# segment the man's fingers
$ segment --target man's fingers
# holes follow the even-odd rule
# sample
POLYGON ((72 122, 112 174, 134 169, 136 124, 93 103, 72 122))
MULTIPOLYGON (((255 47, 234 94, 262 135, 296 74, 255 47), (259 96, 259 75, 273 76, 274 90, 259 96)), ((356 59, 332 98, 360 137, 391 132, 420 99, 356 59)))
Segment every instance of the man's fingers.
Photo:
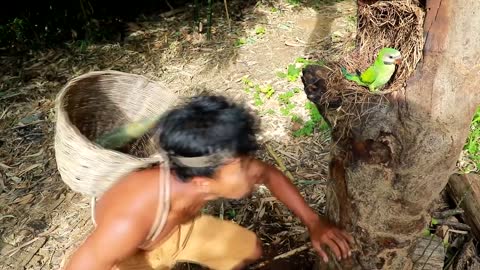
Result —
POLYGON ((325 244, 329 246, 329 247, 333 252, 338 259, 341 260, 342 257, 341 256, 342 254, 339 248, 339 247, 334 240, 330 239, 326 239, 324 242, 325 244))
POLYGON ((325 263, 328 263, 328 256, 325 251, 321 248, 321 245, 315 242, 314 241, 313 246, 315 249, 319 254, 322 259, 325 263))
POLYGON ((348 233, 344 231, 340 231, 340 232, 344 238, 346 238, 348 240, 349 244, 353 245, 355 243, 353 237, 348 233))
POLYGON ((343 258, 346 259, 350 254, 350 249, 348 244, 346 240, 341 233, 336 233, 332 238, 335 243, 337 244, 341 251, 343 258))

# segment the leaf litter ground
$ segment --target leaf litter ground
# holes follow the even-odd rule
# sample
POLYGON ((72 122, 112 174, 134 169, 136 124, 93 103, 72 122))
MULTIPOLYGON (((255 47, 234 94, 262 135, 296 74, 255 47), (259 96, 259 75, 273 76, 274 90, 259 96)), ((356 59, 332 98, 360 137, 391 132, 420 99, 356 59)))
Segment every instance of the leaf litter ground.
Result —
MULTIPOLYGON (((206 91, 226 95, 239 102, 245 102, 257 113, 261 121, 260 139, 264 147, 259 154, 260 158, 277 165, 288 172, 312 207, 323 213, 328 166, 328 130, 309 108, 308 102, 303 92, 298 71, 313 52, 320 49, 320 44, 326 40, 352 40, 354 25, 355 6, 353 0, 343 1, 312 1, 313 3, 297 6, 280 1, 242 9, 239 3, 229 1, 229 6, 238 6, 244 17, 232 21, 231 31, 221 5, 216 6, 212 41, 205 40, 206 35, 195 31, 190 12, 181 12, 171 16, 129 23, 127 38, 121 43, 103 44, 74 43, 64 48, 44 50, 19 56, 1 56, 0 77, 0 253, 4 259, 0 263, 1 269, 58 269, 92 229, 89 213, 88 198, 70 191, 60 179, 56 168, 53 145, 54 123, 54 97, 69 79, 89 71, 110 69, 139 74, 168 83, 180 96, 189 96, 206 91)), ((308 235, 300 222, 262 186, 252 196, 240 201, 221 201, 210 204, 205 211, 225 219, 230 219, 256 232, 264 243, 266 263, 253 265, 251 269, 311 269, 315 256, 308 247, 308 235), (267 262, 282 253, 286 257, 267 262)), ((187 265, 185 269, 193 269, 194 265, 187 265)))

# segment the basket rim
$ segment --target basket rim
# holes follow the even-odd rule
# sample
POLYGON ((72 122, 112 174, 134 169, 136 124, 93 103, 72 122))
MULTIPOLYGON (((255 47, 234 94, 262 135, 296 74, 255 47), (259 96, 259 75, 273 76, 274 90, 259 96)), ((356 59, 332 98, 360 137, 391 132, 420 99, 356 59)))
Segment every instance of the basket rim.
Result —
MULTIPOLYGON (((144 79, 149 83, 154 83, 161 86, 161 84, 146 77, 142 75, 130 73, 123 72, 114 70, 103 70, 101 71, 91 71, 81 75, 75 77, 69 80, 63 88, 59 92, 55 100, 56 126, 58 122, 60 114, 64 115, 63 116, 63 121, 74 131, 75 135, 79 136, 88 146, 97 151, 100 151, 105 154, 110 155, 120 156, 124 158, 141 162, 147 162, 158 161, 158 157, 154 156, 144 158, 138 157, 111 149, 104 148, 93 142, 80 132, 76 125, 73 125, 67 112, 64 105, 65 105, 64 98, 69 89, 79 81, 88 77, 110 74, 117 75, 128 76, 132 76, 144 79)), ((54 129, 56 134, 59 132, 58 129, 54 129)))

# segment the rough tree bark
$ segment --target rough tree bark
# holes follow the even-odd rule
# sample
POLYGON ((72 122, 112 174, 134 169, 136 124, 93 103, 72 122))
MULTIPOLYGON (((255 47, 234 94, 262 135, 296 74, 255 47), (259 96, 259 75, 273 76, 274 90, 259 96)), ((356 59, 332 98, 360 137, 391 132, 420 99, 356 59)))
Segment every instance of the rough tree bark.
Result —
MULTIPOLYGON (((470 122, 480 101, 480 0, 426 0, 427 12, 424 28, 425 41, 422 61, 417 66, 405 89, 388 95, 389 106, 376 109, 368 118, 358 119, 349 136, 332 145, 330 175, 331 180, 327 191, 327 213, 330 218, 351 231, 358 243, 358 250, 352 260, 343 265, 343 269, 414 269, 414 261, 409 257, 422 231, 428 224, 430 206, 446 185, 468 135, 470 122)), ((310 66, 303 71, 303 79, 306 94, 317 106, 324 117, 331 122, 343 112, 330 107, 320 99, 325 90, 325 71, 320 67, 310 66)), ((337 131, 345 127, 337 126, 332 129, 332 137, 335 142, 337 131)))

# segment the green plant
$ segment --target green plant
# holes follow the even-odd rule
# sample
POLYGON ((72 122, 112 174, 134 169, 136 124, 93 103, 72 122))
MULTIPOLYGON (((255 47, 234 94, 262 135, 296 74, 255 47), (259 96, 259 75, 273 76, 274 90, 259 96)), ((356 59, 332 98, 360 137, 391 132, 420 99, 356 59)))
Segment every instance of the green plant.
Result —
POLYGON ((28 22, 23 19, 17 17, 12 20, 4 25, 0 25, 0 44, 9 43, 12 45, 16 42, 24 42, 28 38, 27 35, 28 30, 29 26, 28 22))
POLYGON ((236 40, 235 41, 234 45, 236 46, 234 47, 240 47, 248 44, 252 44, 256 42, 256 39, 252 37, 250 37, 244 38, 246 37, 241 37, 236 40))
POLYGON ((278 97, 279 102, 281 106, 280 109, 281 114, 285 116, 291 115, 290 114, 292 109, 293 110, 295 108, 295 104, 291 102, 291 99, 295 94, 300 92, 300 89, 298 88, 294 88, 294 89, 281 94, 278 97))
POLYGON ((249 78, 247 77, 249 76, 245 76, 243 77, 242 77, 241 81, 243 82, 245 86, 244 90, 247 92, 250 92, 251 90, 254 86, 254 85, 253 81, 249 78))
POLYGON ((287 3, 294 6, 298 6, 301 2, 301 0, 287 0, 287 3))
POLYGON ((470 159, 476 164, 477 170, 480 168, 480 107, 479 107, 476 112, 473 118, 471 125, 471 131, 467 139, 467 141, 464 147, 464 149, 467 153, 470 159))
POLYGON ((277 72, 277 76, 281 78, 285 78, 290 82, 294 82, 299 78, 301 70, 300 68, 297 68, 295 64, 289 64, 287 68, 287 72, 277 72))
POLYGON ((303 124, 303 120, 297 115, 292 115, 291 119, 293 120, 291 121, 301 124, 303 124))
POLYGON ((285 78, 290 82, 294 82, 298 80, 300 76, 302 70, 305 66, 313 64, 319 65, 323 65, 324 64, 318 61, 313 61, 305 59, 300 57, 296 59, 294 63, 288 65, 287 68, 287 72, 277 72, 276 75, 281 78, 285 78))
POLYGON ((275 92, 275 91, 271 85, 269 84, 262 86, 255 84, 252 80, 247 77, 249 76, 245 76, 241 79, 245 86, 244 90, 248 93, 252 93, 253 91, 254 105, 256 106, 260 106, 264 104, 263 98, 268 99, 272 97, 275 92))
MULTIPOLYGON (((310 119, 303 124, 303 127, 297 130, 293 133, 293 136, 297 137, 304 136, 310 136, 314 131, 315 127, 319 124, 320 124, 319 129, 323 131, 327 130, 329 129, 328 125, 321 115, 317 108, 313 103, 309 102, 305 103, 305 108, 309 111, 310 119)), ((298 120, 295 122, 298 122, 299 118, 295 120, 298 120)), ((291 119, 295 121, 293 118, 291 119)))
POLYGON ((257 26, 255 29, 255 34, 258 35, 263 35, 267 32, 266 31, 265 27, 261 26, 257 26))
POLYGON ((282 115, 286 116, 290 115, 292 109, 293 110, 295 108, 295 104, 289 104, 287 105, 286 105, 280 108, 280 111, 282 115))
POLYGON ((226 215, 227 219, 231 219, 230 220, 235 218, 236 217, 236 213, 235 209, 230 209, 226 211, 226 215))
POLYGON ((239 37, 236 41, 235 39, 235 45, 236 47, 240 47, 246 44, 247 42, 246 38, 242 37, 240 39, 239 37))

